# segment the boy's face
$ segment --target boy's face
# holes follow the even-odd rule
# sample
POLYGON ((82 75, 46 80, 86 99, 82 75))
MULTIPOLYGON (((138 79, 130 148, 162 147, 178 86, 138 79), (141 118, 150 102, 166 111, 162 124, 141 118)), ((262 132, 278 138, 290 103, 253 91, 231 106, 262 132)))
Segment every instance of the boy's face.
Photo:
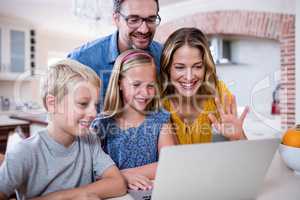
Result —
POLYGON ((56 104, 56 107, 54 111, 52 120, 55 127, 56 125, 56 130, 61 132, 57 134, 65 133, 71 136, 78 136, 85 135, 89 133, 89 128, 92 121, 96 116, 96 109, 98 102, 99 93, 99 89, 90 83, 82 81, 71 87, 68 94, 64 96, 62 100, 56 104))

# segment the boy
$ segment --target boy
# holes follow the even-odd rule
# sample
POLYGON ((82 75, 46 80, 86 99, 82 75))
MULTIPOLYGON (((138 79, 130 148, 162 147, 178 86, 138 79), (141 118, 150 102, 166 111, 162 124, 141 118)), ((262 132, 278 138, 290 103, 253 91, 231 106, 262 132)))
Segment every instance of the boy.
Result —
POLYGON ((65 59, 50 68, 45 82, 43 85, 43 102, 50 118, 49 123, 46 129, 27 139, 18 143, 12 151, 7 152, 4 160, 0 168, 0 200, 5 199, 11 195, 16 190, 24 199, 42 196, 36 199, 50 199, 101 198, 105 198, 122 195, 126 193, 126 186, 121 174, 109 156, 102 151, 98 136, 89 133, 89 128, 90 124, 96 115, 96 108, 98 100, 100 84, 100 80, 94 71, 76 61, 65 59), (101 180, 92 183, 96 177, 101 180))

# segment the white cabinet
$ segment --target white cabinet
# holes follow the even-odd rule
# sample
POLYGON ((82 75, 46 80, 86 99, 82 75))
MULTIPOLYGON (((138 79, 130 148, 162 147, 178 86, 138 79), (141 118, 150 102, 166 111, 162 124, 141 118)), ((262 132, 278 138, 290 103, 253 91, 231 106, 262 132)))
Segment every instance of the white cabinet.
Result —
POLYGON ((6 24, 2 24, 0 20, 0 80, 14 80, 20 75, 24 73, 30 72, 30 58, 31 54, 30 35, 30 28, 28 27, 17 26, 6 24))
POLYGON ((15 30, 11 30, 9 31, 10 41, 10 72, 17 73, 22 73, 25 71, 26 65, 26 61, 28 61, 24 58, 26 57, 25 52, 25 39, 26 31, 15 30))

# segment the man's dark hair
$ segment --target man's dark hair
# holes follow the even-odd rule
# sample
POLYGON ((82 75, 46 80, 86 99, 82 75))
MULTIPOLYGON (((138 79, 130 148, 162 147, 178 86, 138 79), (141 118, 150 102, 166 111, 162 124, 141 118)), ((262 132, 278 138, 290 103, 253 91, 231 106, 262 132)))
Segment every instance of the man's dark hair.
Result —
MULTIPOLYGON (((126 0, 113 0, 113 12, 115 13, 119 13, 121 9, 121 4, 126 0)), ((159 10, 159 4, 158 0, 153 0, 156 2, 157 6, 157 13, 159 10)))

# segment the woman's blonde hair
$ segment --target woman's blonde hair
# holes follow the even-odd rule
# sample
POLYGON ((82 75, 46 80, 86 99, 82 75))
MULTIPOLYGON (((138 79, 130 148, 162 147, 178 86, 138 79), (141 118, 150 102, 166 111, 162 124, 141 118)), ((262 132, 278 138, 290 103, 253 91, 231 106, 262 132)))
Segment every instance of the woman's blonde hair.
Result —
MULTIPOLYGON (((105 97, 103 109, 103 115, 108 116, 113 116, 119 113, 123 107, 123 103, 119 83, 123 73, 132 68, 141 66, 144 64, 152 64, 155 71, 155 63, 153 57, 147 52, 143 50, 136 49, 132 49, 124 52, 119 55, 115 62, 111 76, 109 82, 105 97)), ((160 105, 159 98, 155 97, 147 107, 145 111, 149 111, 158 110, 160 105)), ((157 95, 159 95, 159 91, 157 89, 157 95)))
POLYGON ((194 28, 181 28, 172 33, 166 41, 162 52, 160 74, 160 79, 161 93, 163 97, 167 97, 168 95, 172 95, 176 92, 174 88, 170 82, 170 70, 173 60, 173 56, 177 49, 185 45, 199 49, 202 53, 203 64, 205 68, 205 72, 203 84, 199 87, 198 94, 211 96, 217 94, 217 85, 218 79, 216 73, 216 68, 209 47, 208 41, 206 37, 200 29, 194 28))
POLYGON ((46 98, 49 94, 54 96, 59 103, 62 100, 64 96, 68 94, 70 89, 75 86, 78 82, 85 81, 90 83, 96 87, 100 89, 101 81, 96 73, 92 69, 87 66, 80 63, 74 60, 68 59, 64 59, 50 66, 48 70, 45 78, 43 81, 41 89, 42 98, 44 106, 47 110, 46 102, 46 98))

